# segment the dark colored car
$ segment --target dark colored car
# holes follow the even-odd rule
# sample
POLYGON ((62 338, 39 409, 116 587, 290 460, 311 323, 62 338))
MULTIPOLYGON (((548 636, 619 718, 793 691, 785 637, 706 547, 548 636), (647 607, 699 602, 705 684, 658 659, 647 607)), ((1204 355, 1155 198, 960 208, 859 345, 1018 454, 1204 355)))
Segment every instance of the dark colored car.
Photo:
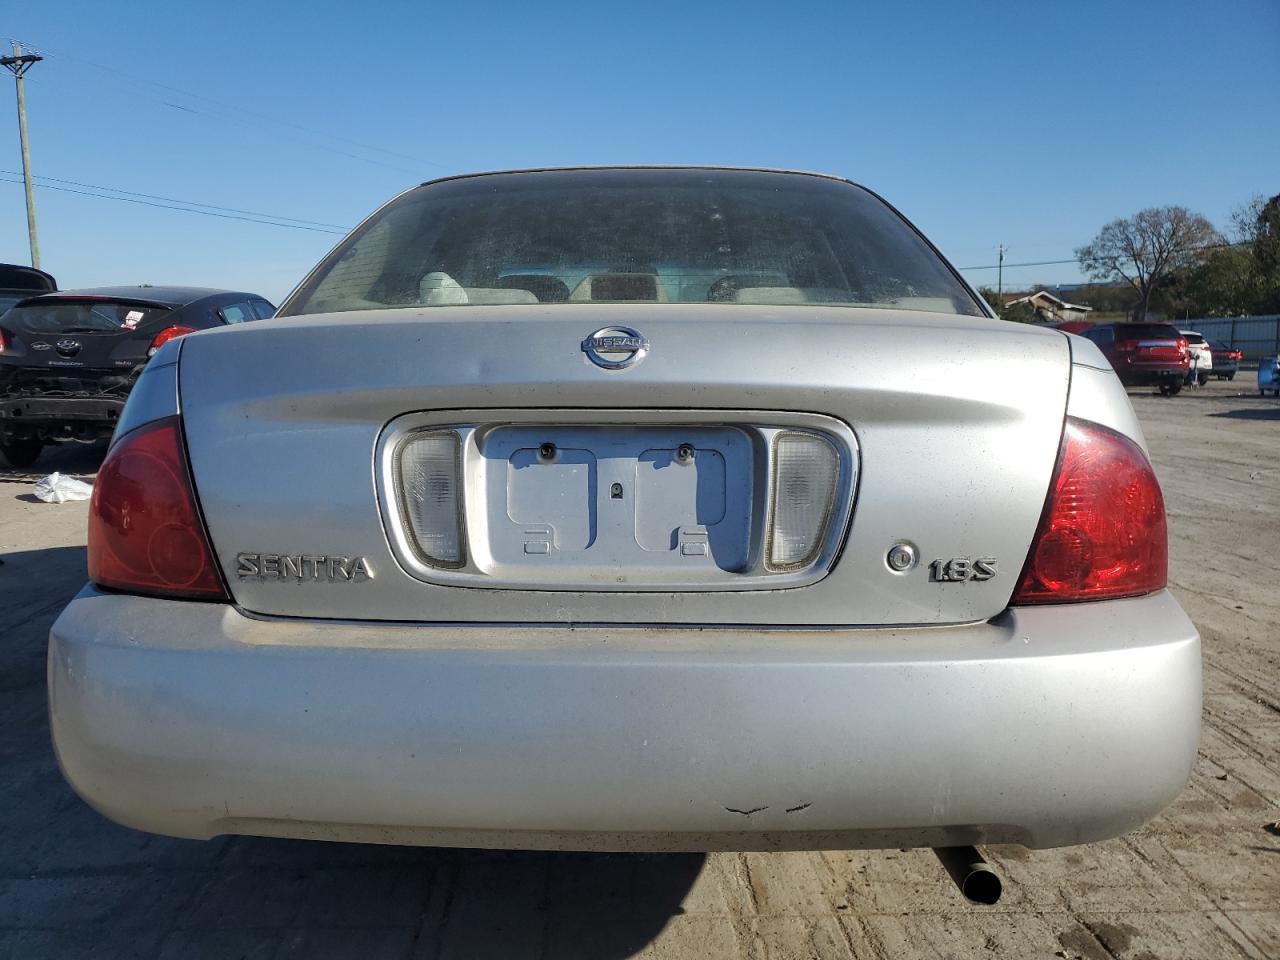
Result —
POLYGON ((197 288, 149 287, 113 287, 61 292, 20 299, 0 317, 0 451, 14 468, 33 465, 45 444, 63 440, 90 442, 110 436, 132 387, 150 357, 168 340, 203 329, 267 318, 276 309, 259 294, 197 288))
POLYGON ((37 295, 57 291, 57 285, 54 276, 35 268, 14 264, 0 264, 0 316, 18 301, 37 295))
POLYGON ((1126 386, 1156 385, 1162 394, 1170 396, 1179 393, 1190 368, 1190 359, 1187 341, 1176 328, 1169 324, 1144 322, 1140 323, 1097 323, 1081 334, 1098 345, 1126 386))
POLYGON ((1209 341, 1209 346, 1212 353, 1213 361, 1212 374, 1219 379, 1233 380, 1239 368, 1239 364, 1243 357, 1243 351, 1234 349, 1219 341, 1209 341))

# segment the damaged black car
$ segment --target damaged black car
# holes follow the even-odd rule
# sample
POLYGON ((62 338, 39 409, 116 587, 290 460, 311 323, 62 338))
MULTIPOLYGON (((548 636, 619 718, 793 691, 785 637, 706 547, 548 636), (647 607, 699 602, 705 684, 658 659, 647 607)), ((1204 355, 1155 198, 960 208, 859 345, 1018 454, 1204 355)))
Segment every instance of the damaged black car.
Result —
POLYGON ((93 442, 110 437, 129 393, 150 357, 168 340, 202 329, 266 318, 274 314, 275 307, 258 294, 198 288, 146 286, 100 288, 44 294, 20 300, 0 317, 0 452, 12 467, 25 468, 35 463, 46 444, 68 441, 93 442))

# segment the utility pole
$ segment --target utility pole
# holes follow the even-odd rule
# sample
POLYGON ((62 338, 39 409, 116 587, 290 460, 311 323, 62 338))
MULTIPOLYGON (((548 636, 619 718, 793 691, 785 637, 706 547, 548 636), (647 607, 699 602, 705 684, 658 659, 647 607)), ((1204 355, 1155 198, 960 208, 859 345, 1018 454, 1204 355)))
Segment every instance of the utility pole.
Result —
POLYGON ((21 45, 16 41, 12 41, 13 56, 0 58, 0 64, 8 68, 13 74, 15 78, 18 116, 28 224, 31 262, 32 267, 39 269, 40 263, 33 188, 30 164, 23 77, 30 65, 43 59, 41 55, 28 53, 24 54, 21 45))
POLYGON ((998 299, 1000 302, 998 309, 1003 309, 1002 286, 1003 260, 1007 248, 1002 244, 998 244, 998 299))

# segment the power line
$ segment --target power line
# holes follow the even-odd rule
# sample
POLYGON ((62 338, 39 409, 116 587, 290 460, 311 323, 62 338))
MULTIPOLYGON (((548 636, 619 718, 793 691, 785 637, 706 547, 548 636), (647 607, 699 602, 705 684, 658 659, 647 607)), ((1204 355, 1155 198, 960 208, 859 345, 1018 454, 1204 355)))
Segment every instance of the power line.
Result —
MULTIPOLYGON (((1030 267, 1100 262, 1118 259, 1113 257, 1093 257, 1091 258, 1077 258, 1015 263, 1003 262, 1003 268, 1030 267)), ((1217 249, 1225 249, 1251 245, 1251 241, 1241 241, 1232 243, 1222 243, 1208 244, 1190 249, 1195 252, 1217 249)), ((1001 264, 991 264, 987 265, 959 267, 960 271, 993 270, 1000 269, 1001 264)))
MULTIPOLYGON (((287 131, 275 130, 269 132, 286 141, 313 149, 323 150, 339 156, 418 177, 422 176, 421 170, 371 157, 364 156, 309 138, 300 137, 287 131)), ((228 124, 257 133, 262 132, 266 121, 255 121, 229 115, 225 115, 173 102, 138 91, 130 90, 135 95, 174 110, 228 124)), ((330 136, 317 133, 313 136, 330 136)), ((373 146, 368 149, 379 149, 373 146)))
MULTIPOLYGON (((286 131, 274 131, 276 135, 293 143, 300 144, 310 148, 321 149, 340 156, 418 177, 422 175, 421 170, 371 157, 364 156, 310 139, 306 139, 291 134, 286 131)), ((256 122, 232 116, 225 116, 166 100, 149 97, 147 98, 175 110, 256 131, 261 129, 263 121, 256 122)), ((324 134, 315 134, 315 136, 329 136, 324 134)))
MULTIPOLYGON (((47 57, 68 60, 87 66, 132 83, 144 85, 252 117, 260 123, 293 129, 311 136, 347 144, 358 148, 441 169, 450 169, 445 164, 371 144, 364 141, 316 130, 294 122, 268 116, 238 105, 162 83, 115 68, 66 53, 54 53, 42 48, 41 53, 47 57)), ((346 157, 391 168, 416 175, 420 172, 373 158, 360 156, 325 144, 311 144, 346 157)), ((233 118, 225 117, 151 97, 156 101, 172 108, 215 119, 236 122, 233 118)))
MULTIPOLYGON (((331 227, 346 232, 347 228, 337 224, 307 220, 218 205, 192 201, 131 191, 113 187, 60 178, 36 175, 34 179, 47 181, 153 200, 247 215, 255 217, 323 227, 331 227)), ((0 175, 21 176, 18 171, 0 170, 0 175)))
MULTIPOLYGON (((114 196, 45 183, 36 184, 40 189, 51 190, 107 200, 111 200, 226 219, 322 233, 342 235, 348 231, 316 226, 309 226, 299 223, 289 223, 271 219, 267 219, 224 213, 187 206, 179 206, 126 196, 114 196)), ((22 184, 21 180, 0 176, 0 182, 22 184)))

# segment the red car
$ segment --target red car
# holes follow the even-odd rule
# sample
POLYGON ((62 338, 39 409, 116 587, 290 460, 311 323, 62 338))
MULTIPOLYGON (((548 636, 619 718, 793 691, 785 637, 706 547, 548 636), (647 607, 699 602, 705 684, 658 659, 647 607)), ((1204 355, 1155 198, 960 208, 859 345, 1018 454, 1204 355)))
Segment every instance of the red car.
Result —
POLYGON ((1126 386, 1156 385, 1162 395, 1171 396, 1179 393, 1190 368, 1190 358, 1187 339, 1172 325, 1157 323, 1106 323, 1094 325, 1081 334, 1098 345, 1126 386))
POLYGON ((1213 362, 1212 374, 1219 379, 1233 380, 1239 368, 1239 364, 1243 357, 1243 351, 1229 347, 1219 341, 1209 341, 1209 346, 1212 352, 1213 362))

